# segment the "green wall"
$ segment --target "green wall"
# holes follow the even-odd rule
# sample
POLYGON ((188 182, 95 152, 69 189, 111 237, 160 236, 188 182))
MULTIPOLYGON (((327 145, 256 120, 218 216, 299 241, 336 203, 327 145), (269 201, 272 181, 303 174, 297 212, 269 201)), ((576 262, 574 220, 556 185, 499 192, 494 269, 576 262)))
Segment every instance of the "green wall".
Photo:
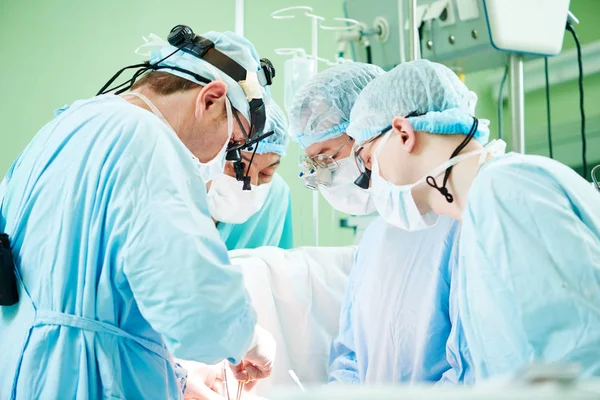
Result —
MULTIPOLYGON (((132 51, 142 43, 141 37, 153 32, 164 38, 174 25, 182 23, 191 25, 197 32, 234 29, 234 0, 180 0, 172 1, 110 0, 98 1, 76 0, 0 0, 0 52, 2 59, 0 66, 0 175, 4 173, 40 127, 52 118, 54 109, 78 99, 92 96, 118 68, 141 60, 132 51)), ((342 14, 341 0, 305 0, 301 2, 289 0, 246 0, 245 34, 256 46, 261 56, 270 58, 279 70, 278 80, 272 89, 275 97, 281 104, 283 99, 283 58, 272 51, 280 47, 303 47, 310 52, 310 24, 307 18, 280 21, 271 19, 270 13, 276 9, 300 4, 313 6, 316 13, 329 19, 342 14)), ((557 159, 575 166, 578 162, 579 147, 578 136, 579 119, 576 87, 573 81, 552 88, 553 125, 564 128, 555 133, 555 140, 564 143, 557 151, 557 159)), ((297 177, 298 147, 293 143, 279 171, 291 186, 294 203, 294 219, 297 245, 312 244, 312 193, 304 188, 297 177)), ((544 154, 545 120, 544 91, 527 94, 526 102, 528 152, 544 154)), ((342 215, 333 211, 320 197, 320 244, 325 245, 344 245, 352 242, 354 236, 350 230, 337 228, 338 220, 342 215)), ((582 21, 577 29, 584 44, 600 39, 600 33, 595 24, 600 12, 600 2, 596 0, 573 0, 571 8, 582 21)), ((467 76, 467 83, 480 97, 478 115, 492 120, 492 132, 496 132, 496 105, 487 80, 487 72, 467 76)), ((588 116, 590 120, 600 113, 593 105, 600 101, 600 76, 590 76, 585 79, 588 116)), ((321 31, 319 37, 320 55, 331 58, 335 51, 333 33, 321 31)), ((588 159, 600 162, 600 136, 595 126, 589 126, 590 135, 596 135, 588 144, 588 159)), ((505 106, 505 133, 510 129, 510 117, 505 106)), ((565 48, 571 46, 572 39, 566 38, 565 48)))

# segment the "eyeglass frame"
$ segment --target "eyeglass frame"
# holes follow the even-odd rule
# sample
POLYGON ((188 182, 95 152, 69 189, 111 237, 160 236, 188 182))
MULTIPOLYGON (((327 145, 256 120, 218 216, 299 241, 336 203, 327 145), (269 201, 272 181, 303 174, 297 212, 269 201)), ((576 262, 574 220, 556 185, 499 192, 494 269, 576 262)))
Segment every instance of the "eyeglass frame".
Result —
POLYGON ((393 127, 392 125, 388 125, 373 137, 369 139, 357 147, 353 152, 355 162, 358 169, 361 174, 368 174, 370 180, 370 176, 371 170, 365 167, 364 162, 360 156, 360 152, 365 148, 365 146, 373 142, 384 135, 391 131, 393 127))

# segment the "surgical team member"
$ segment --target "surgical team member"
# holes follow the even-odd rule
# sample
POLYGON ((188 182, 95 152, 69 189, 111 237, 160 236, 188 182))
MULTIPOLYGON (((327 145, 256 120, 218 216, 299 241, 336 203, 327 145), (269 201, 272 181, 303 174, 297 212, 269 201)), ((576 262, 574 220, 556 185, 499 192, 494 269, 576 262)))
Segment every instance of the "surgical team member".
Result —
MULTIPOLYGON (((209 215, 202 171, 224 164, 224 152, 230 140, 243 141, 242 129, 248 131, 250 117, 248 101, 242 87, 213 64, 167 44, 153 53, 150 62, 162 68, 145 74, 126 96, 108 94, 74 102, 40 130, 11 167, 0 187, 0 230, 10 235, 19 285, 19 301, 13 306, 0 307, 0 399, 119 398, 134 399, 181 398, 171 356, 208 363, 228 359, 239 366, 235 368, 240 378, 247 376, 242 367, 256 378, 268 375, 274 355, 273 337, 255 325, 257 319, 239 272, 229 264, 227 252, 209 215), (241 123, 234 126, 232 113, 239 113, 241 123)), ((251 43, 232 33, 209 32, 203 36, 215 42, 215 49, 236 61, 251 74, 259 72, 259 60, 251 43)))
POLYGON ((251 179, 251 190, 242 190, 242 183, 235 179, 236 175, 232 163, 228 162, 225 167, 225 173, 218 176, 211 182, 207 197, 210 212, 217 225, 220 236, 229 250, 272 246, 288 249, 293 247, 292 212, 292 204, 289 186, 276 171, 280 164, 281 158, 285 156, 290 139, 286 117, 278 105, 272 99, 267 105, 267 121, 264 132, 274 131, 274 134, 259 142, 255 152, 248 150, 242 151, 242 158, 247 166, 252 158, 250 169, 246 168, 246 173, 251 179))
MULTIPOLYGON (((378 217, 365 231, 351 273, 340 317, 339 333, 332 343, 329 369, 331 382, 377 384, 398 382, 441 381, 454 383, 470 380, 470 373, 468 352, 465 346, 456 309, 453 280, 459 226, 449 218, 442 218, 437 226, 427 231, 409 233, 388 224, 378 217)), ((334 170, 328 186, 319 183, 318 188, 333 207, 348 214, 363 215, 374 211, 371 193, 356 186, 354 182, 360 173, 351 156, 352 139, 346 133, 352 107, 362 89, 372 80, 384 73, 379 67, 360 63, 347 63, 330 68, 318 74, 299 90, 290 113, 291 133, 305 151, 309 168, 328 168, 334 170)))
POLYGON ((377 209, 387 222, 409 231, 426 228, 444 215, 463 221, 459 249, 458 302, 466 339, 473 360, 476 380, 514 372, 533 362, 572 362, 581 365, 581 377, 600 376, 600 196, 588 183, 565 165, 544 157, 512 153, 503 154, 504 142, 493 142, 484 147, 477 139, 487 133, 487 122, 473 117, 475 97, 450 69, 442 65, 422 60, 400 65, 373 81, 361 94, 352 111, 348 133, 357 141, 357 161, 371 173, 371 187, 377 209))

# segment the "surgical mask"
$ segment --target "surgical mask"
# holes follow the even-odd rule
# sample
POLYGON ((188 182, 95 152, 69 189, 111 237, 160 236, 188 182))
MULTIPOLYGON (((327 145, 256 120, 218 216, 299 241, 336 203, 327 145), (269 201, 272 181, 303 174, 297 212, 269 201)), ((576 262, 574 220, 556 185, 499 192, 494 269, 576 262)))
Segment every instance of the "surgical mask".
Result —
POLYGON ((380 215, 390 224, 407 231, 416 231, 426 229, 437 223, 438 215, 433 212, 429 212, 424 215, 420 213, 412 195, 412 189, 421 184, 426 183, 428 177, 436 177, 443 173, 449 168, 469 158, 480 155, 480 165, 484 162, 488 154, 499 155, 504 153, 506 143, 500 140, 494 140, 483 148, 453 157, 413 184, 397 186, 387 181, 380 175, 378 161, 379 155, 392 132, 387 132, 382 139, 374 154, 371 178, 375 206, 380 215))
MULTIPOLYGON (((213 159, 206 163, 200 162, 200 175, 205 182, 209 182, 224 174, 223 173, 226 161, 226 152, 233 133, 233 116, 231 106, 229 99, 226 98, 225 104, 226 106, 228 135, 226 140, 218 154, 213 159)), ((241 188, 241 184, 239 181, 238 184, 241 188)))
POLYGON ((252 185, 251 190, 242 190, 241 183, 234 178, 222 173, 213 180, 207 195, 208 208, 212 217, 219 222, 238 224, 244 223, 261 209, 265 203, 270 190, 271 184, 263 184, 258 186, 252 185))
POLYGON ((332 207, 341 212, 352 215, 365 215, 375 212, 375 206, 370 192, 360 188, 354 184, 354 181, 360 174, 359 170, 351 157, 347 157, 337 162, 338 168, 332 175, 331 180, 328 186, 318 185, 319 191, 332 207))

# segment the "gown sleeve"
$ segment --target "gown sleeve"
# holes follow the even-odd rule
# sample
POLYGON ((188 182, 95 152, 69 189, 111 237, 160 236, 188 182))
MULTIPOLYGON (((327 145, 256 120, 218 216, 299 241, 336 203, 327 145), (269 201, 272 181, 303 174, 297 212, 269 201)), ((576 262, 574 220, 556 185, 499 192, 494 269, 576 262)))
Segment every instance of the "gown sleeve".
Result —
POLYGON ((463 227, 460 248, 460 285, 459 302, 463 324, 477 379, 513 372, 534 361, 550 362, 575 361, 586 363, 585 357, 597 357, 600 336, 599 279, 599 264, 593 255, 598 247, 598 237, 594 239, 566 192, 550 173, 540 169, 511 166, 481 171, 472 186, 467 207, 463 213, 463 227))

